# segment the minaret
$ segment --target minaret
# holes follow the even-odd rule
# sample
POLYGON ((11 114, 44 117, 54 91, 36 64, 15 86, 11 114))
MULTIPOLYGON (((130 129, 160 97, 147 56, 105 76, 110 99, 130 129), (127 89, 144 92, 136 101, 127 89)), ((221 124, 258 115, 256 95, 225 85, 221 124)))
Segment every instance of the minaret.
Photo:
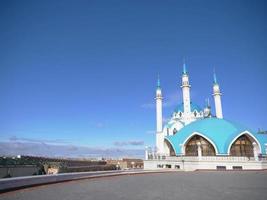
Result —
POLYGON ((217 80, 215 72, 214 71, 213 79, 214 77, 213 92, 214 99, 215 105, 215 109, 216 117, 222 119, 223 117, 222 110, 221 97, 222 93, 220 92, 220 88, 218 82, 217 84, 217 80))
POLYGON ((189 83, 189 76, 188 76, 185 63, 183 65, 182 85, 181 88, 182 88, 183 98, 184 114, 186 121, 188 121, 190 117, 191 112, 190 97, 190 87, 191 87, 189 83))
POLYGON ((163 127, 162 120, 162 98, 163 100, 162 93, 160 84, 160 80, 158 76, 156 95, 156 99, 155 97, 156 103, 156 137, 156 145, 157 153, 163 153, 163 149, 164 137, 162 130, 162 125, 163 127))

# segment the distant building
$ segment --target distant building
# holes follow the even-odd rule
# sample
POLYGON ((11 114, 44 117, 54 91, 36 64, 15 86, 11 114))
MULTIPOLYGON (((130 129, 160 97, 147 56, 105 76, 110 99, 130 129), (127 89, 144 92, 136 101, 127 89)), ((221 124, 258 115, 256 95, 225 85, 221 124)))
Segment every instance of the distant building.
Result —
POLYGON ((125 158, 121 159, 115 160, 107 160, 107 164, 111 164, 116 165, 117 168, 120 169, 139 169, 143 168, 143 160, 141 159, 125 158))
POLYGON ((156 96, 156 148, 154 152, 150 149, 146 149, 146 158, 144 165, 144 169, 169 168, 174 168, 187 170, 204 169, 263 169, 267 168, 266 152, 267 150, 267 134, 261 134, 253 131, 239 124, 227 120, 223 118, 223 113, 221 97, 222 95, 218 81, 214 72, 213 95, 215 106, 215 115, 212 114, 208 98, 204 108, 192 102, 190 95, 191 86, 189 80, 189 76, 185 64, 183 68, 181 90, 182 88, 182 97, 183 101, 174 110, 169 121, 163 127, 162 112, 162 108, 163 100, 162 91, 159 78, 157 83, 156 96))

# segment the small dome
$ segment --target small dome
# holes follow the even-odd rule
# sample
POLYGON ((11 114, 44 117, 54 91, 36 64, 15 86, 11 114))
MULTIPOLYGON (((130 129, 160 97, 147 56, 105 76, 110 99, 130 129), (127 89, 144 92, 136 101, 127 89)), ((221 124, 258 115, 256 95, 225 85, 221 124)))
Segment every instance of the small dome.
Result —
POLYGON ((210 117, 211 116, 211 112, 210 107, 205 107, 203 113, 204 111, 204 117, 210 117))
MULTIPOLYGON (((196 104, 195 105, 192 101, 190 104, 191 108, 191 112, 193 112, 195 110, 198 112, 202 111, 202 108, 196 104)), ((184 104, 182 103, 180 104, 175 108, 174 112, 178 113, 179 112, 184 112, 184 104)))

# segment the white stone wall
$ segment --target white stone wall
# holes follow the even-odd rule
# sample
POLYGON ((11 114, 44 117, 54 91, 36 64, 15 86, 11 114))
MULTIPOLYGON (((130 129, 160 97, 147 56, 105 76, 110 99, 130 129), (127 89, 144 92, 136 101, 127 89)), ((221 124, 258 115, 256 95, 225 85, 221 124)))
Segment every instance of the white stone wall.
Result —
POLYGON ((233 170, 234 165, 235 166, 241 166, 243 170, 258 170, 267 169, 267 161, 222 161, 215 161, 201 160, 203 161, 196 160, 186 161, 164 160, 145 160, 144 163, 144 169, 147 170, 154 170, 159 169, 157 170, 162 170, 166 169, 166 165, 171 165, 171 169, 175 169, 175 166, 180 166, 180 170, 188 171, 192 171, 200 169, 205 170, 216 170, 218 165, 219 166, 225 166, 227 171, 228 170, 233 170), (163 165, 163 168, 158 168, 158 165, 163 165))

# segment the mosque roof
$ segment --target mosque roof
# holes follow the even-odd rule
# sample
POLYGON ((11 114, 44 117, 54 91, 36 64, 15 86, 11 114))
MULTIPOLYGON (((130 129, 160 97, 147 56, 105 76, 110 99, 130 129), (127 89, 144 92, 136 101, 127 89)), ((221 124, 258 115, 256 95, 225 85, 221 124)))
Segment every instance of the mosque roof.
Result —
MULTIPOLYGON (((194 111, 195 110, 199 112, 202 111, 202 108, 196 104, 192 102, 190 102, 191 107, 191 111, 194 111)), ((178 105, 177 106, 174 111, 177 112, 182 111, 180 112, 184 112, 184 104, 182 103, 178 105)))
POLYGON ((237 123, 231 122, 227 120, 223 119, 213 118, 206 118, 204 119, 195 121, 187 125, 181 129, 174 135, 165 137, 171 144, 176 154, 177 155, 181 154, 181 148, 180 144, 186 143, 188 139, 192 137, 193 135, 198 134, 204 137, 210 141, 214 146, 217 154, 228 154, 228 148, 233 140, 240 135, 241 132, 247 131, 254 137, 255 137, 260 144, 262 152, 264 151, 264 144, 267 143, 267 134, 261 134, 255 133, 251 131, 245 127, 237 123))

